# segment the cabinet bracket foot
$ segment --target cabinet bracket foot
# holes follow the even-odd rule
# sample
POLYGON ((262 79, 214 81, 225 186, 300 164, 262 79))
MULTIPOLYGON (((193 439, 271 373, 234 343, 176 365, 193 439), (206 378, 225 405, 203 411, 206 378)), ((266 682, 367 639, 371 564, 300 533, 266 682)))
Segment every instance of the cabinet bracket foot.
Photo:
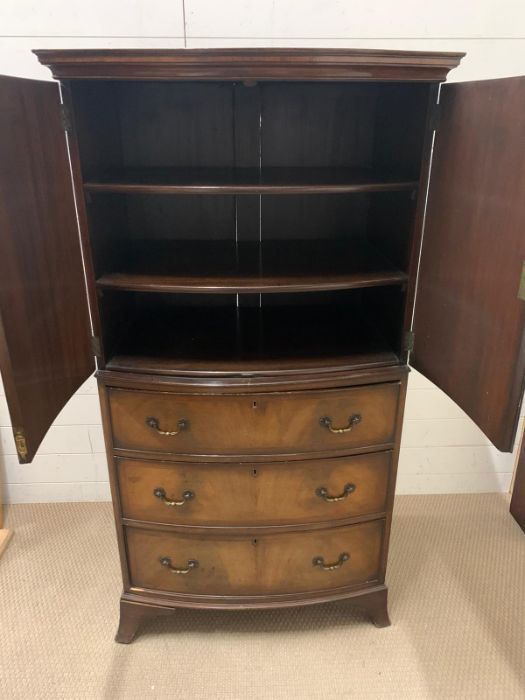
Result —
POLYGON ((114 640, 119 643, 126 644, 131 643, 134 639, 141 624, 145 619, 161 615, 170 615, 174 613, 175 609, 159 606, 136 603, 124 600, 120 601, 120 620, 118 630, 114 640))
POLYGON ((373 624, 378 628, 389 627, 391 623, 388 612, 387 597, 388 599, 388 590, 386 586, 378 590, 377 589, 368 593, 364 593, 358 600, 350 601, 355 606, 365 610, 373 624))

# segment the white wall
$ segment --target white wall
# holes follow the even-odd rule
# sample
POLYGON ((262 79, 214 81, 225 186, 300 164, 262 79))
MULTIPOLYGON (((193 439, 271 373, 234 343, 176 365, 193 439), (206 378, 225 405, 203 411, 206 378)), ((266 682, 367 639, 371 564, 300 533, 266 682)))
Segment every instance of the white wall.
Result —
MULTIPOLYGON (((209 0, 93 0, 89 3, 71 0, 0 0, 0 73, 49 79, 48 70, 39 65, 30 52, 33 48, 159 48, 241 46, 305 46, 467 51, 467 56, 450 80, 467 80, 525 74, 525 3, 521 0, 430 0, 424 3, 414 0, 209 0)), ((410 378, 398 482, 398 493, 508 491, 516 455, 500 454, 453 402, 415 371, 410 378)), ((6 500, 17 502, 92 500, 110 499, 95 381, 91 379, 83 386, 54 423, 33 465, 18 465, 4 396, 0 394, 0 470, 6 483, 6 500)))

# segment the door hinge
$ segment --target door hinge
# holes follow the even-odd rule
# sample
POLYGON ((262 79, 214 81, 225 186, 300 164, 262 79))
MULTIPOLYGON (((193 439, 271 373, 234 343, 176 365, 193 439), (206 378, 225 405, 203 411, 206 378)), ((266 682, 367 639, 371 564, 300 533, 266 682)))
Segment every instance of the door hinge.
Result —
POLYGON ((430 116, 429 123, 429 127, 430 131, 437 131, 439 127, 440 118, 441 114, 441 104, 438 102, 436 102, 433 107, 430 116))
POLYGON ((522 265, 522 269, 521 273, 519 286, 518 291, 518 299, 525 301, 525 261, 523 261, 522 265))
POLYGON ((14 434, 16 449, 19 457, 22 461, 26 461, 28 456, 28 449, 26 439, 23 430, 19 429, 15 429, 14 434))
POLYGON ((66 105, 63 102, 61 105, 61 120, 63 129, 67 132, 71 132, 72 128, 72 123, 70 111, 66 105))
POLYGON ((411 331, 406 331, 404 337, 403 348, 405 352, 412 352, 414 348, 415 336, 415 332, 411 331))
POLYGON ((102 353, 100 338, 97 336, 92 335, 94 336, 91 336, 91 349, 93 354, 97 357, 101 357, 102 353))

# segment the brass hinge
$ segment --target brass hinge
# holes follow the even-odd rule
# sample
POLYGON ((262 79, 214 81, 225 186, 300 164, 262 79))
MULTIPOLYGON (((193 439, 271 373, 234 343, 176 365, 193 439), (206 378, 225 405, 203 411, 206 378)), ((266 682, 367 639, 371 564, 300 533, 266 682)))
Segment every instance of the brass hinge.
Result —
POLYGON ((522 264, 522 269, 520 278, 520 282, 518 290, 518 299, 525 301, 525 260, 522 264))
POLYGON ((94 336, 91 336, 91 349, 93 354, 97 357, 101 357, 102 353, 100 338, 97 336, 92 335, 94 336))
POLYGON ((406 331, 404 337, 403 347, 404 351, 408 352, 412 352, 414 348, 415 337, 415 333, 412 331, 406 331))
POLYGON ((16 447, 19 458, 23 461, 27 460, 28 455, 28 451, 26 439, 23 430, 19 429, 14 430, 15 443, 16 447))
POLYGON ((429 121, 429 127, 430 131, 437 131, 439 126, 440 119, 441 113, 441 106, 439 102, 437 102, 433 106, 429 121))
POLYGON ((72 122, 70 112, 67 106, 62 103, 61 106, 61 120, 63 129, 67 132, 70 132, 72 129, 72 122))

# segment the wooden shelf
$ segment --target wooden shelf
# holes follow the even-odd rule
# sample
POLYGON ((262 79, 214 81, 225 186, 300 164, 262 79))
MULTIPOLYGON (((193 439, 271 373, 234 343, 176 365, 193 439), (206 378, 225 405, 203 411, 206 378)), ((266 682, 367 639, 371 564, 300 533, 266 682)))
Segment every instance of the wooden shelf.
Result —
POLYGON ((257 242, 246 242, 236 245, 234 241, 190 241, 180 242, 156 240, 140 240, 132 244, 127 255, 121 258, 118 271, 103 275, 97 281, 98 288, 153 292, 192 293, 271 293, 337 290, 378 286, 399 285, 406 282, 407 275, 395 267, 378 252, 363 241, 329 240, 267 241, 261 245, 257 242))
POLYGON ((399 364, 399 358, 373 326, 368 322, 357 303, 349 301, 343 304, 332 304, 254 307, 181 307, 165 305, 156 309, 153 305, 137 314, 116 351, 107 364, 107 369, 133 371, 148 373, 200 375, 278 374, 283 372, 334 371, 399 364))
POLYGON ((219 195, 266 194, 312 194, 374 192, 410 190, 418 187, 418 181, 413 179, 374 173, 366 169, 319 167, 288 168, 284 167, 270 167, 261 169, 254 168, 123 168, 110 171, 95 179, 90 179, 84 183, 85 190, 91 192, 105 192, 147 194, 196 194, 219 195))

